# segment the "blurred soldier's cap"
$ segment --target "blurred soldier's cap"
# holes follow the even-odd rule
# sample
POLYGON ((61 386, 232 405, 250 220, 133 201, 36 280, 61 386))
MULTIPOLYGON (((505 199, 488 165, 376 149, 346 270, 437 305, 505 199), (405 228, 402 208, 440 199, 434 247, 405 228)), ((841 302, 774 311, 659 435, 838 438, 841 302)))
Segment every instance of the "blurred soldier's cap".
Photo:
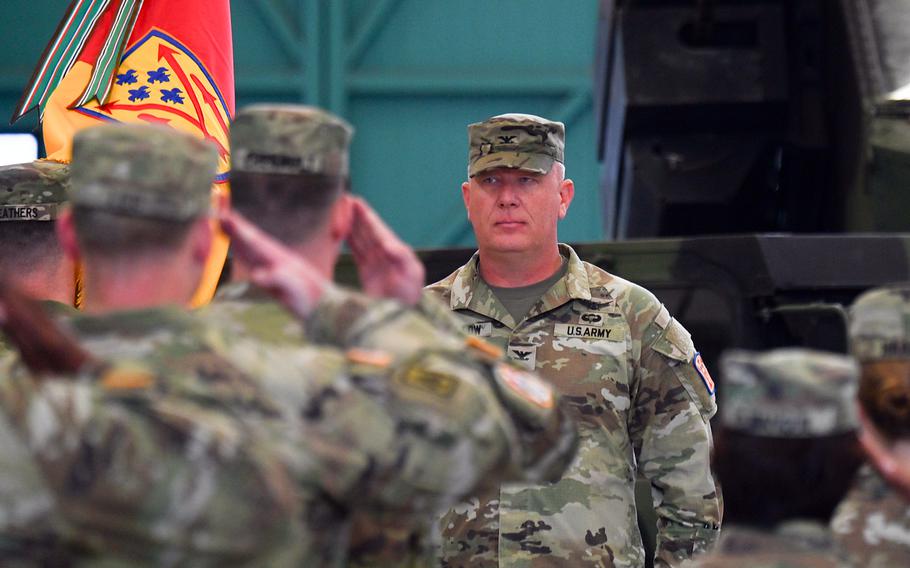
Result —
POLYGON ((565 129, 564 123, 547 120, 538 116, 523 114, 502 114, 468 126, 469 148, 469 165, 468 172, 470 177, 487 170, 497 168, 508 168, 519 169, 547 175, 555 161, 564 163, 565 129))
POLYGON ((217 166, 217 150, 210 143, 174 129, 155 125, 112 124, 85 129, 76 133, 73 143, 71 202, 75 205, 85 206, 126 216, 181 221, 200 216, 209 210, 211 189, 217 166))
POLYGON ((721 360, 722 381, 720 387, 721 423, 727 428, 756 436, 788 438, 807 438, 846 433, 857 429, 855 399, 858 386, 859 370, 854 360, 846 356, 793 348, 761 352, 733 351, 725 353, 721 360))
POLYGON ((231 167, 233 172, 292 175, 309 174, 346 177, 349 173, 349 146, 354 129, 345 121, 319 108, 299 105, 252 105, 238 112, 230 127, 231 167))
POLYGON ((862 362, 889 359, 910 359, 910 283, 873 289, 859 296, 850 309, 850 324, 849 331, 852 354, 862 362))
POLYGON ((61 206, 67 202, 69 190, 69 166, 58 162, 43 160, 0 167, 0 222, 9 221, 51 221, 55 219, 61 206))

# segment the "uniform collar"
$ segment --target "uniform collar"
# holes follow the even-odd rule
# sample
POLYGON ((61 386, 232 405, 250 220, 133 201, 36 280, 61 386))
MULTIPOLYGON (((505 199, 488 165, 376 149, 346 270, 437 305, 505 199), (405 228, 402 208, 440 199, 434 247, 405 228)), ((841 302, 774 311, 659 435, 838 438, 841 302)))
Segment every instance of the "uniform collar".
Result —
MULTIPOLYGON (((451 286, 450 306, 452 310, 467 309, 497 320, 513 328, 517 324, 480 275, 478 250, 465 265, 458 270, 451 286)), ((585 265, 572 248, 565 244, 559 243, 559 254, 568 260, 566 275, 555 283, 530 310, 528 318, 556 308, 572 300, 592 301, 589 278, 585 265)))

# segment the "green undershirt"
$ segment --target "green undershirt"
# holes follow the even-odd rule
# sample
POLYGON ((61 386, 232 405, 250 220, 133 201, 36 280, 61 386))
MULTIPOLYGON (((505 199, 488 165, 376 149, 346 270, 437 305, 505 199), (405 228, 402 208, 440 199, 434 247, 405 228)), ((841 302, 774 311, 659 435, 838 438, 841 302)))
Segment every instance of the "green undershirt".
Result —
POLYGON ((543 295, 567 273, 568 265, 568 259, 563 257, 561 266, 553 275, 542 281, 527 286, 517 287, 498 287, 487 284, 497 298, 503 305, 517 323, 523 320, 532 308, 543 295))

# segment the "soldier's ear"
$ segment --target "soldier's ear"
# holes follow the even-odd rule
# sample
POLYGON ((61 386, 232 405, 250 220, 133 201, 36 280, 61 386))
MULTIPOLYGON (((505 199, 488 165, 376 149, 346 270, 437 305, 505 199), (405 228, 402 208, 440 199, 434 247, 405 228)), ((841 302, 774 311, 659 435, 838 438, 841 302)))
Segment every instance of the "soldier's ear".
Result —
POLYGON ((197 220, 191 230, 191 252, 193 260, 204 265, 208 260, 213 240, 213 221, 208 218, 202 218, 197 220))
POLYGON ((333 240, 340 241, 346 240, 350 233, 352 228, 353 218, 353 199, 349 193, 343 193, 332 207, 329 217, 329 226, 330 234, 333 240))
POLYGON ((569 207, 574 197, 574 182, 570 179, 565 179, 560 182, 559 191, 560 200, 559 213, 559 219, 565 218, 569 207))
POLYGON ((66 257, 74 263, 78 263, 81 257, 73 219, 72 209, 67 206, 60 214, 55 222, 55 230, 58 241, 66 257))
POLYGON ((462 194, 463 200, 468 217, 470 220, 470 180, 469 180, 462 183, 462 194))

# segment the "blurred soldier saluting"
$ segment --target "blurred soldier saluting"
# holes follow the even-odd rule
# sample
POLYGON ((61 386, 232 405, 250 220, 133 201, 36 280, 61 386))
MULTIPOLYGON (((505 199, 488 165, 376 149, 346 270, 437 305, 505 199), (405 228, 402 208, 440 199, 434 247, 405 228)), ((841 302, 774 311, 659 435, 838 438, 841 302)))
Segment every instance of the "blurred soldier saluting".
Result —
MULTIPOLYGON (((415 420, 433 422, 477 415, 477 410, 450 396, 449 387, 463 381, 492 384, 506 413, 514 420, 520 437, 512 444, 526 455, 518 463, 485 478, 485 485, 497 483, 492 478, 549 479, 564 468, 574 442, 565 425, 565 414, 549 404, 552 389, 533 375, 498 361, 502 352, 484 342, 435 327, 438 322, 452 326, 449 316, 432 300, 425 302, 422 295, 423 268, 411 249, 402 243, 367 205, 347 192, 349 184, 348 155, 352 129, 346 122, 318 108, 286 105, 256 105, 239 111, 231 127, 232 168, 231 181, 233 207, 316 269, 320 277, 292 276, 294 261, 279 254, 271 259, 262 245, 252 255, 241 239, 235 238, 236 264, 235 283, 225 288, 202 313, 222 329, 231 330, 233 347, 228 353, 249 353, 248 344, 266 344, 287 351, 316 341, 343 347, 354 360, 376 360, 370 354, 381 351, 395 365, 403 366, 403 383, 421 389, 429 406, 413 408, 415 420), (380 301, 353 291, 330 288, 305 320, 305 331, 270 298, 249 286, 249 279, 287 299, 280 289, 282 281, 308 282, 318 290, 328 286, 341 246, 346 240, 352 248, 365 291, 375 297, 393 297, 402 302, 380 301)), ((355 563, 385 565, 408 564, 428 557, 429 533, 435 514, 411 515, 392 508, 380 516, 376 510, 359 511, 352 538, 350 560, 355 563)), ((474 458, 461 457, 438 450, 432 474, 428 471, 412 482, 449 499, 483 471, 474 458)), ((230 221, 226 228, 235 232, 245 224, 230 221)), ((253 234, 259 231, 248 225, 242 232, 253 234)))
MULTIPOLYGON (((907 456, 910 445, 910 285, 905 284, 871 290, 860 296, 850 308, 850 335, 851 349, 861 366, 859 405, 866 425, 860 439, 872 452, 873 465, 883 460, 886 464, 907 456)), ((908 566, 910 561, 910 495, 900 485, 901 474, 892 467, 877 470, 868 465, 863 467, 849 493, 837 510, 831 526, 839 543, 845 548, 855 566, 908 566), (894 486, 888 482, 896 474, 894 486)))
POLYGON ((858 370, 853 360, 841 355, 791 348, 762 353, 727 352, 722 359, 721 424, 717 432, 713 466, 724 493, 725 528, 713 553, 683 564, 688 567, 713 568, 740 566, 752 568, 833 568, 847 566, 827 526, 833 511, 846 492, 862 460, 855 438, 857 423, 855 404, 858 370))
POLYGON ((504 486, 496 497, 460 506, 443 518, 444 559, 452 565, 523 566, 536 561, 552 565, 637 567, 644 564, 644 550, 637 522, 634 488, 637 475, 649 480, 658 516, 656 565, 669 565, 707 549, 716 538, 721 520, 720 500, 709 467, 711 436, 709 420, 715 412, 714 385, 688 334, 649 291, 580 260, 571 248, 557 241, 557 223, 566 216, 576 189, 564 173, 564 124, 531 115, 506 113, 469 126, 468 180, 462 184, 462 197, 480 249, 467 264, 427 289, 458 315, 467 331, 501 346, 515 362, 538 372, 566 397, 575 413, 583 440, 578 456, 564 478, 553 486, 504 486))

